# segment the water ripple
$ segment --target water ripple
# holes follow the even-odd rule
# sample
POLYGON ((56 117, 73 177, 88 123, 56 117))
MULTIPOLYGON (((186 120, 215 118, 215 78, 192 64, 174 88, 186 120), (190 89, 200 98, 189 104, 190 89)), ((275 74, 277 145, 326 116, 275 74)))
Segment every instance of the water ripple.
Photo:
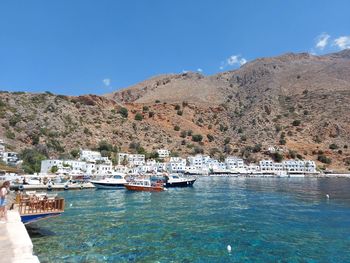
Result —
POLYGON ((67 208, 63 216, 39 222, 37 226, 44 234, 32 235, 35 253, 39 256, 41 262, 350 262, 350 179, 293 179, 283 178, 279 179, 231 178, 200 178, 193 188, 171 189, 163 193, 129 192, 124 190, 112 191, 85 190, 81 191, 69 191, 62 193, 66 199, 67 208), (226 247, 230 243, 233 252, 228 253, 226 247), (325 197, 326 193, 332 196, 328 201, 325 197))

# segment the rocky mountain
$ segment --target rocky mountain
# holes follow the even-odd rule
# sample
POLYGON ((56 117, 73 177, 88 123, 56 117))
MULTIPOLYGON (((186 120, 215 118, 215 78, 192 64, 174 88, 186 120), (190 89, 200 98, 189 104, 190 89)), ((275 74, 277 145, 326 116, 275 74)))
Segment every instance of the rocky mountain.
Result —
POLYGON ((272 157, 299 158, 318 160, 320 166, 345 170, 350 169, 350 105, 350 50, 344 51, 323 56, 314 56, 306 53, 296 54, 286 54, 278 57, 258 59, 248 63, 239 69, 210 76, 206 76, 196 73, 175 74, 159 76, 104 96, 89 95, 76 97, 48 94, 8 93, 3 91, 0 95, 0 137, 4 137, 17 151, 26 147, 42 147, 52 156, 67 154, 73 149, 84 147, 94 148, 103 139, 123 150, 138 151, 141 145, 148 152, 164 147, 180 154, 204 152, 218 157, 230 154, 243 156, 250 161, 269 157, 268 148, 272 146, 280 152, 272 157))

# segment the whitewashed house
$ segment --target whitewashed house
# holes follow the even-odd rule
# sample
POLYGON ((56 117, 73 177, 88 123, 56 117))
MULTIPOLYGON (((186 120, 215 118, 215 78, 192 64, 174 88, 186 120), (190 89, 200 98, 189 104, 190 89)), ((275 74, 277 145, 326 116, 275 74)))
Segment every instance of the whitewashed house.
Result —
POLYGON ((2 157, 4 152, 5 152, 5 145, 3 140, 1 138, 0 140, 0 159, 2 157))
POLYGON ((225 159, 225 162, 227 169, 243 169, 245 167, 244 160, 235 156, 230 156, 225 159))
POLYGON ((158 149, 157 152, 158 153, 158 157, 164 159, 164 158, 168 158, 170 155, 170 151, 166 149, 158 149))
POLYGON ((14 152, 6 152, 6 151, 2 153, 2 161, 9 165, 16 165, 20 163, 20 159, 18 153, 14 152))
POLYGON ((283 168, 289 173, 316 173, 316 165, 314 161, 306 160, 308 161, 296 160, 285 160, 287 161, 283 161, 283 168))
POLYGON ((80 155, 79 160, 84 161, 88 163, 94 163, 110 165, 112 164, 111 159, 110 161, 108 157, 102 157, 100 152, 96 151, 84 150, 80 150, 80 155))
POLYGON ((202 169, 206 168, 207 161, 208 162, 211 158, 209 156, 205 156, 198 154, 194 156, 189 156, 187 159, 189 163, 189 166, 193 166, 197 168, 198 170, 202 170, 202 169))
POLYGON ((167 171, 172 172, 185 172, 186 163, 186 159, 179 157, 171 157, 169 162, 167 163, 166 168, 167 166, 167 171))
POLYGON ((145 164, 145 155, 143 154, 133 154, 123 153, 119 153, 118 156, 118 165, 123 165, 121 164, 125 163, 131 167, 135 166, 139 166, 145 164))

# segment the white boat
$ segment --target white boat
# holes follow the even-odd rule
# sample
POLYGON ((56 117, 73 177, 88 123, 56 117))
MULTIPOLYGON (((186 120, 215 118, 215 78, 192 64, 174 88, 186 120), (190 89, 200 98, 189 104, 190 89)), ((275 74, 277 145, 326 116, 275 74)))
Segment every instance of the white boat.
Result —
POLYGON ((90 181, 96 188, 101 189, 111 189, 124 188, 124 186, 127 182, 125 179, 125 174, 119 173, 117 174, 115 174, 110 177, 104 179, 98 180, 90 180, 90 181))
POLYGON ((169 187, 184 187, 193 186, 193 185, 196 180, 196 178, 194 177, 186 177, 181 174, 170 174, 166 176, 165 175, 165 179, 164 186, 169 187))

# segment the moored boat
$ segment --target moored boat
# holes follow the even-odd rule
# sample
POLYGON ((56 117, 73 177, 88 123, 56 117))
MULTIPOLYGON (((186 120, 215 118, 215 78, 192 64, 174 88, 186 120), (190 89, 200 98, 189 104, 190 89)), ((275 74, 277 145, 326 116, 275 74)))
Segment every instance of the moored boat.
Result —
POLYGON ((119 173, 121 174, 116 174, 108 178, 103 179, 99 180, 90 180, 90 181, 96 188, 101 189, 112 189, 123 188, 124 186, 127 182, 125 179, 125 174, 123 174, 119 173))
POLYGON ((126 189, 133 191, 144 191, 157 192, 164 191, 165 189, 163 185, 163 182, 153 182, 149 179, 138 179, 136 180, 125 184, 126 189))
POLYGON ((63 198, 57 197, 57 195, 49 195, 45 193, 38 194, 34 191, 35 192, 24 194, 18 194, 16 198, 16 202, 13 207, 19 212, 21 217, 21 221, 25 224, 31 223, 39 220, 57 216, 61 215, 64 211, 65 203, 63 198))
POLYGON ((168 174, 170 175, 166 175, 165 178, 164 186, 169 187, 184 187, 193 186, 194 182, 195 184, 196 178, 194 177, 184 177, 183 175, 179 174, 168 174))

